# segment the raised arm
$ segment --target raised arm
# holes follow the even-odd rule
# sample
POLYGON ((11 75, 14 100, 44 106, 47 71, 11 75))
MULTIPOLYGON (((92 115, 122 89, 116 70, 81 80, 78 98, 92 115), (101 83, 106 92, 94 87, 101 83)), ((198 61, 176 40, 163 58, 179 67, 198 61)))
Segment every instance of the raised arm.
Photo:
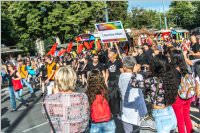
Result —
POLYGON ((118 43, 114 43, 115 46, 117 50, 117 52, 120 58, 122 59, 121 52, 120 54, 119 48, 117 44, 118 43))
POLYGON ((183 51, 183 55, 185 60, 188 65, 192 66, 193 64, 191 60, 187 57, 187 51, 183 51))

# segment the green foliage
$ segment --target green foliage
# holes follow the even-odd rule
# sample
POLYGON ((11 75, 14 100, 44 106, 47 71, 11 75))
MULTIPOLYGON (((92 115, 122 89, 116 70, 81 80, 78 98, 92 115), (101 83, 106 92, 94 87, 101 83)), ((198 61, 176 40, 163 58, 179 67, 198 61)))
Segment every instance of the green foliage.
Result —
POLYGON ((199 14, 200 8, 198 8, 199 6, 199 2, 195 3, 194 1, 193 3, 191 2, 181 1, 183 2, 172 2, 170 6, 170 9, 168 13, 169 17, 169 19, 171 19, 173 23, 180 27, 187 28, 185 29, 190 29, 194 28, 199 25, 200 27, 200 21, 197 21, 198 18, 199 20, 199 14))
POLYGON ((5 13, 2 13, 1 16, 2 23, 1 25, 1 29, 2 41, 1 39, 3 45, 4 44, 11 45, 15 44, 18 39, 17 38, 16 32, 15 32, 13 24, 11 19, 6 16, 5 13))
POLYGON ((1 12, 2 10, 1 15, 1 36, 2 34, 1 38, 2 44, 5 44, 9 46, 12 45, 16 44, 17 40, 18 42, 18 37, 15 30, 14 29, 14 25, 12 19, 10 19, 7 15, 7 9, 10 5, 10 2, 2 2, 1 5, 1 12))
MULTIPOLYGON (((168 28, 173 27, 181 27, 189 30, 193 28, 198 27, 200 26, 200 20, 199 16, 200 12, 200 2, 188 2, 184 1, 180 2, 176 1, 178 2, 171 2, 170 9, 166 13, 168 28)), ((130 27, 141 28, 143 27, 161 29, 159 28, 164 28, 164 17, 163 13, 151 10, 139 8, 133 8, 131 12, 131 13, 128 14, 128 19, 130 23, 128 24, 130 27), (160 20, 161 17, 161 22, 160 20), (160 25, 161 23, 161 27, 160 25)))
MULTIPOLYGON (((54 43, 53 37, 59 37, 62 43, 66 43, 73 39, 79 34, 85 33, 85 31, 94 31, 95 27, 94 24, 97 23, 105 22, 105 1, 18 1, 14 1, 8 2, 6 1, 1 3, 2 32, 2 43, 9 45, 17 44, 21 48, 28 52, 33 51, 34 47, 35 40, 38 38, 45 40, 45 46, 47 46, 54 43)), ((161 29, 160 22, 163 27, 164 21, 163 13, 157 12, 157 11, 138 8, 133 8, 131 12, 127 12, 128 5, 128 1, 106 1, 108 10, 109 21, 122 21, 124 28, 140 28, 144 27, 161 29)), ((184 28, 189 29, 200 26, 200 20, 199 16, 200 12, 200 2, 172 2, 170 6, 170 10, 166 13, 168 22, 168 27, 173 27, 180 26, 184 28)))
POLYGON ((127 18, 127 11, 128 5, 128 1, 108 1, 107 4, 108 9, 109 21, 122 21, 124 23, 127 18))
POLYGON ((8 40, 12 38, 14 43, 12 44, 17 44, 20 48, 27 47, 23 49, 28 52, 27 48, 29 45, 34 45, 35 39, 40 38, 46 40, 48 38, 59 37, 62 44, 72 39, 79 34, 83 33, 87 30, 93 31, 95 22, 102 22, 104 14, 103 13, 102 6, 104 6, 104 2, 86 2, 64 1, 46 2, 48 1, 38 2, 21 1, 19 2, 2 2, 2 13, 1 18, 2 16, 2 40, 7 46, 9 42, 8 40), (32 41, 26 41, 30 39, 32 41))
POLYGON ((130 23, 129 26, 132 27, 139 28, 139 29, 143 27, 152 28, 160 28, 160 15, 161 15, 160 13, 153 10, 149 10, 141 8, 133 8, 131 12, 128 16, 129 16, 130 23))

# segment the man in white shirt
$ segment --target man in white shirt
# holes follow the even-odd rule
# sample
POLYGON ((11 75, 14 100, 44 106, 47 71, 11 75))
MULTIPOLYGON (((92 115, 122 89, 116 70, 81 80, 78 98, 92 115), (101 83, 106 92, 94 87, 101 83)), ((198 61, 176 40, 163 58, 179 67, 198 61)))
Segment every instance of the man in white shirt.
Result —
POLYGON ((133 79, 137 81, 143 81, 143 79, 142 75, 138 74, 133 74, 134 67, 136 67, 136 61, 134 57, 128 56, 123 58, 123 65, 124 73, 121 73, 119 80, 119 87, 121 92, 122 98, 122 114, 121 118, 123 125, 123 126, 125 133, 131 133, 137 131, 135 130, 139 130, 139 125, 142 118, 146 115, 147 111, 146 105, 144 99, 144 97, 141 89, 137 87, 134 87, 131 85, 129 83, 132 77, 133 79))

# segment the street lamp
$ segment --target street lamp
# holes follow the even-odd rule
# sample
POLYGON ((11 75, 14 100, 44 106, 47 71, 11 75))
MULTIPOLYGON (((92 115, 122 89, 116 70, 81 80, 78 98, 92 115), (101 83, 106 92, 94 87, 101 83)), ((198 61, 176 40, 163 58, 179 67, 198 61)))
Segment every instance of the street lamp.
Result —
POLYGON ((162 1, 163 9, 164 19, 165 25, 165 29, 169 28, 167 26, 167 20, 166 15, 164 9, 164 4, 163 0, 162 1))
POLYGON ((108 10, 106 1, 104 1, 105 5, 105 14, 106 22, 110 21, 109 20, 108 15, 108 10))
POLYGON ((160 25, 160 29, 162 29, 162 20, 160 11, 160 7, 159 9, 159 17, 160 25))

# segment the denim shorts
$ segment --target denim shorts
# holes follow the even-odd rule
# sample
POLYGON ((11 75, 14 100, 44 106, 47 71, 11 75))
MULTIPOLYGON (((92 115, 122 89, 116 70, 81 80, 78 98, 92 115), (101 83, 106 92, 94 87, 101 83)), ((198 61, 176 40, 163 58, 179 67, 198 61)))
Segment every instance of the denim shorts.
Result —
POLYGON ((152 112, 152 114, 154 118, 156 124, 157 132, 160 133, 168 133, 172 130, 175 130, 177 125, 177 122, 175 114, 173 109, 172 106, 169 106, 163 109, 154 109, 152 112))
POLYGON ((90 133, 115 133, 115 130, 116 126, 114 120, 111 120, 111 121, 99 123, 91 123, 90 133))

